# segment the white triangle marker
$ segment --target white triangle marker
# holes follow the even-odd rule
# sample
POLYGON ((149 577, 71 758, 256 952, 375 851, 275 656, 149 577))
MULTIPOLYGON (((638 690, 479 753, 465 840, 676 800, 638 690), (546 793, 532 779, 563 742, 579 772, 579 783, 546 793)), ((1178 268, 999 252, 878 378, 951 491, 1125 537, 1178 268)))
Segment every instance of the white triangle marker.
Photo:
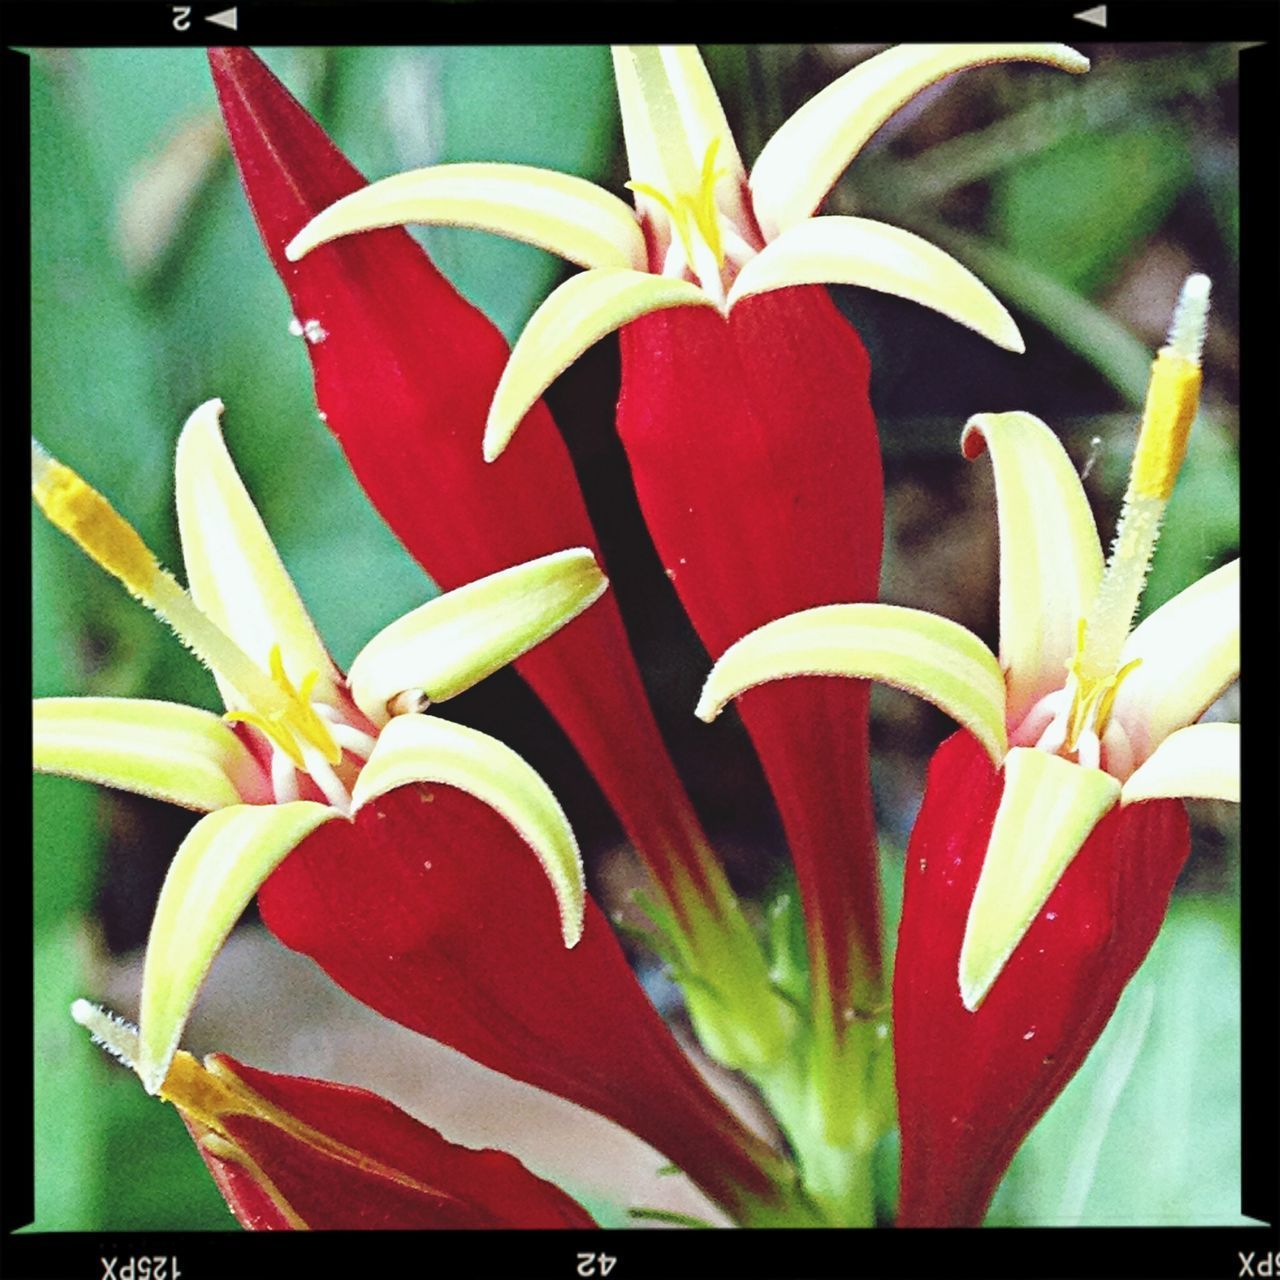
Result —
POLYGON ((1073 15, 1076 19, 1084 21, 1103 28, 1107 27, 1107 6, 1102 4, 1073 15))
POLYGON ((234 31, 238 29, 237 7, 233 7, 214 14, 206 15, 206 20, 234 31))

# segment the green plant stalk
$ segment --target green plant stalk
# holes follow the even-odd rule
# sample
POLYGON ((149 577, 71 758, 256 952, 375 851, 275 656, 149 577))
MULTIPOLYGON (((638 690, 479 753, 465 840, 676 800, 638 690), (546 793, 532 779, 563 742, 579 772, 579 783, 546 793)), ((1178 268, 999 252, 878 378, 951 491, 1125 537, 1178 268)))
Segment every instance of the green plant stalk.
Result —
POLYGON ((841 1227, 875 1226, 874 1152, 881 1138, 893 1127, 895 1111, 889 1014, 885 1010, 855 1023, 843 1044, 839 1065, 853 1074, 860 1087, 847 1093, 846 1112, 832 1114, 829 1091, 822 1090, 820 1075, 815 1069, 815 1045, 811 1030, 773 1070, 751 1076, 794 1150, 803 1190, 821 1209, 829 1225, 841 1227))
POLYGON ((646 934, 644 940, 665 961, 680 986, 699 1041, 709 1055, 724 1066, 749 1074, 770 1069, 786 1056, 797 1026, 796 1012, 770 985, 767 959, 726 880, 714 884, 715 907, 693 890, 679 894, 683 918, 677 919, 675 907, 642 893, 634 899, 656 927, 656 932, 646 934))

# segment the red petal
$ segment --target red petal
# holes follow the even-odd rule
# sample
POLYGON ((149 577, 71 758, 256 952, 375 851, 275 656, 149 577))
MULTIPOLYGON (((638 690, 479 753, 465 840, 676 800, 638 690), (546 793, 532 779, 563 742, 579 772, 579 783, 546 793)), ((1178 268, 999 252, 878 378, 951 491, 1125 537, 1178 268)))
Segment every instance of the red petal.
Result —
MULTIPOLYGON (((258 58, 246 48, 210 49, 214 79, 241 177, 269 255, 288 291, 298 320, 317 320, 326 336, 309 347, 318 404, 364 489, 397 536, 443 589, 451 589, 520 561, 581 544, 599 551, 569 458, 546 406, 538 402, 505 455, 494 465, 483 463, 481 447, 486 412, 510 351, 500 332, 441 275, 407 232, 396 228, 369 232, 320 247, 298 263, 286 262, 282 249, 311 216, 366 181, 258 58)), ((708 875, 706 842, 655 725, 612 596, 607 594, 580 618, 517 662, 517 667, 565 728, 661 884, 670 890, 679 867, 701 886, 708 875)))
POLYGON ((1161 800, 1113 810, 1095 829, 1067 870, 976 1013, 966 1011, 960 999, 957 971, 961 940, 1003 784, 982 747, 962 732, 942 745, 930 766, 926 795, 907 851, 904 905, 894 977, 895 1050, 902 1142, 899 1226, 978 1225, 1009 1162, 1026 1135, 1080 1066, 1112 1014, 1121 994, 1154 942, 1189 847, 1189 827, 1182 802, 1161 800))
POLYGON ((211 1131, 199 1120, 183 1115, 222 1193, 243 1227, 256 1230, 294 1229, 298 1220, 311 1229, 582 1228, 595 1226, 589 1215, 555 1186, 537 1177, 507 1153, 461 1147, 374 1093, 348 1086, 254 1070, 224 1055, 212 1055, 223 1078, 228 1071, 280 1114, 268 1119, 230 1111, 218 1115, 219 1134, 239 1148, 236 1159, 213 1153, 201 1140, 211 1131))
MULTIPOLYGON (((882 475, 874 420, 867 398, 869 367, 862 344, 822 289, 808 286, 745 299, 727 322, 710 309, 674 309, 645 316, 621 331, 623 370, 618 422, 647 524, 668 574, 712 657, 762 623, 811 606, 873 599, 877 593, 883 524, 882 475)), ((798 678, 754 689, 740 700, 741 711, 780 809, 804 900, 814 960, 828 969, 833 1010, 868 997, 854 982, 857 973, 874 993, 879 976, 880 930, 875 836, 868 777, 868 686, 861 681, 798 678)))
POLYGON ((741 1191, 768 1197, 771 1189, 759 1166, 774 1157, 735 1120, 704 1084, 644 995, 600 910, 588 899, 583 939, 570 951, 562 944, 553 890, 533 855, 502 818, 480 802, 452 788, 405 788, 366 806, 352 824, 330 823, 313 834, 277 870, 259 893, 263 920, 285 944, 312 957, 346 990, 381 1013, 508 1075, 548 1090, 617 1121, 659 1149, 732 1213, 741 1208, 741 1191))

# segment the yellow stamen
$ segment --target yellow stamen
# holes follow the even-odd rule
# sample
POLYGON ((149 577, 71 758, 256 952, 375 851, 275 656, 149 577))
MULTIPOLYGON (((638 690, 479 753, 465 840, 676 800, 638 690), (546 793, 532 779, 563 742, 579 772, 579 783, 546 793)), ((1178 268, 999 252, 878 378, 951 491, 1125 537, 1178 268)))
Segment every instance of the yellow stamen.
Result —
POLYGON ((272 647, 270 679, 195 603, 186 591, 160 565, 139 534, 96 489, 32 441, 32 493, 45 517, 164 621, 204 664, 226 679, 253 709, 229 713, 226 719, 250 722, 272 738, 300 768, 305 763, 296 736, 315 747, 331 765, 338 763, 342 753, 325 724, 308 700, 319 674, 310 672, 298 690, 285 673, 279 646, 272 647))
POLYGON ((1091 729, 1100 740, 1107 728, 1118 691, 1122 683, 1141 663, 1141 659, 1134 659, 1119 670, 1095 679, 1084 675, 1081 668, 1081 658, 1086 647, 1087 623, 1083 618, 1078 621, 1076 651, 1068 665, 1069 677, 1068 688, 1073 693, 1068 713, 1064 745, 1068 751, 1077 751, 1082 734, 1091 729))
POLYGON ((694 270, 695 256, 693 234, 694 228, 710 250, 718 268, 723 268, 725 259, 719 212, 715 199, 715 185, 724 172, 716 170, 714 165, 720 142, 718 137, 709 143, 703 162, 697 188, 692 194, 680 193, 672 197, 650 184, 642 181, 628 181, 625 185, 628 189, 652 199, 665 210, 684 251, 686 263, 694 270))
POLYGON ((249 723, 263 732, 285 752, 298 768, 305 768, 304 754, 296 741, 299 737, 318 750, 329 765, 338 764, 343 752, 336 742, 329 727, 313 708, 309 696, 319 677, 319 671, 309 671, 299 687, 294 687, 285 670, 280 646, 274 644, 268 657, 272 681, 288 701, 284 715, 270 716, 253 711, 238 710, 226 713, 223 720, 249 723))
POLYGON ((1091 610, 1077 661, 1081 687, 1093 688, 1112 677, 1133 620, 1159 536, 1161 521, 1185 454, 1189 430, 1196 413, 1201 380, 1199 363, 1208 311, 1209 281, 1204 275, 1193 275, 1184 283, 1167 342, 1155 357, 1138 441, 1115 543, 1091 610))
POLYGON ((695 222, 715 258, 718 267, 724 268, 724 254, 719 222, 719 213, 715 200, 715 184, 724 173, 715 169, 714 165, 721 138, 715 137, 709 144, 703 160, 698 190, 690 205, 695 222))

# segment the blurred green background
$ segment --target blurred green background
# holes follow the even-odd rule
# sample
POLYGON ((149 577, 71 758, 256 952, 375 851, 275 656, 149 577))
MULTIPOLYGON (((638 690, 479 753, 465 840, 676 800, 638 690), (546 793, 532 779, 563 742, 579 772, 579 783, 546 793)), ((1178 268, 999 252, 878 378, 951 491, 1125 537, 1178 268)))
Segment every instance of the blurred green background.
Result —
MULTIPOLYGON (((939 611, 995 641, 995 525, 989 476, 958 461, 958 430, 972 412, 1023 407, 1053 424, 1084 472, 1105 539, 1114 525, 1147 368, 1184 275, 1202 269, 1215 281, 1203 408, 1145 598, 1149 609, 1233 554, 1237 538, 1237 51, 1228 45, 1083 45, 1095 68, 1083 79, 1028 67, 992 67, 955 77, 921 97, 879 134, 825 206, 898 223, 951 250, 1005 299, 1027 336, 1027 355, 1015 358, 921 308, 856 290, 835 291, 871 351, 888 481, 889 539, 883 598, 939 611)), ((266 260, 225 148, 202 50, 41 50, 32 54, 32 282, 34 434, 126 512, 167 565, 179 567, 170 462, 177 431, 196 403, 220 395, 229 446, 335 658, 344 665, 373 632, 434 590, 370 509, 316 416, 303 342, 289 334, 290 306, 266 260)), ((1238 824, 1231 806, 1194 805, 1196 845, 1164 933, 1094 1055, 1021 1152, 992 1209, 992 1222, 1203 1223, 1239 1220, 1238 824)), ((136 959, 165 866, 191 819, 161 806, 60 779, 35 780, 37 1230, 224 1228, 233 1225, 176 1116, 94 1051, 65 1010, 136 959)), ((443 160, 513 160, 575 172, 620 190, 625 176, 607 51, 600 48, 268 49, 265 58, 370 177, 443 160)), ((691 711, 706 665, 644 540, 609 426, 617 356, 606 342, 556 387, 551 398, 583 479, 660 716, 696 800, 744 891, 761 896, 782 872, 775 822, 744 738, 712 761, 698 746, 691 711)), ((143 695, 217 707, 214 683, 156 621, 38 518, 33 521, 35 694, 143 695)), ((719 47, 704 51, 748 164, 785 115, 876 46, 719 47)), ((580 830, 597 892, 620 902, 633 878, 602 800, 513 677, 460 709, 505 736, 549 777, 580 830)), ((474 232, 422 232, 438 265, 512 337, 564 271, 550 256, 474 232)), ((876 770, 890 897, 929 754, 948 728, 927 705, 884 693, 877 699, 876 770)), ((644 969, 655 998, 677 1018, 660 973, 644 969)))

